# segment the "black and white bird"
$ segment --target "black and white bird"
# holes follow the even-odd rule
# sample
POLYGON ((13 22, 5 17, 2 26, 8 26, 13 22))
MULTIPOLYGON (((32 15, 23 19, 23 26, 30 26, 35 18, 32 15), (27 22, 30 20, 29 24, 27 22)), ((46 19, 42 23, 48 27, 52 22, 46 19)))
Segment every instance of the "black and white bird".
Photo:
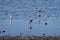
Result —
POLYGON ((29 22, 29 26, 32 31, 32 24, 33 20, 32 18, 29 22))
POLYGON ((38 23, 40 24, 41 14, 40 12, 42 11, 40 9, 37 14, 38 23))

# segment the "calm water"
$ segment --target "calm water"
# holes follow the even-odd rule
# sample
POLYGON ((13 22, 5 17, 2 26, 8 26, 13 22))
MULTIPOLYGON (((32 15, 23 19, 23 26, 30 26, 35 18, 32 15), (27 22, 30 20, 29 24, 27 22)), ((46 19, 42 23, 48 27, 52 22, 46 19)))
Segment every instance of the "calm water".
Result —
POLYGON ((60 0, 0 0, 0 36, 22 36, 20 35, 24 36, 28 36, 26 35, 30 36, 33 35, 37 36, 41 35, 39 36, 43 36, 43 34, 46 34, 46 36, 60 36, 60 0), (36 15, 38 15, 41 14, 40 21, 40 25, 38 21, 38 16, 36 15), (31 26, 29 23, 30 19, 33 19, 31 26), (33 29, 30 29, 30 25, 32 28, 33 29), (41 10, 41 12, 38 11, 41 10), (47 23, 47 25, 44 24, 47 23))

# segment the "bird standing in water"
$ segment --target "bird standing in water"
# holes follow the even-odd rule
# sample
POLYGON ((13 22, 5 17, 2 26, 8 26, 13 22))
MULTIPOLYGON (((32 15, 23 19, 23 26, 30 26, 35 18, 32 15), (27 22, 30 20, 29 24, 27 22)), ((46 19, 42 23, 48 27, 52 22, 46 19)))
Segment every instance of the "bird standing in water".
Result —
POLYGON ((41 10, 39 10, 39 13, 37 14, 38 20, 39 25, 40 24, 40 20, 41 14, 40 15, 41 10))
POLYGON ((12 24, 12 16, 10 16, 10 24, 12 24))
POLYGON ((33 20, 32 18, 29 22, 29 26, 31 30, 32 28, 32 24, 33 20))

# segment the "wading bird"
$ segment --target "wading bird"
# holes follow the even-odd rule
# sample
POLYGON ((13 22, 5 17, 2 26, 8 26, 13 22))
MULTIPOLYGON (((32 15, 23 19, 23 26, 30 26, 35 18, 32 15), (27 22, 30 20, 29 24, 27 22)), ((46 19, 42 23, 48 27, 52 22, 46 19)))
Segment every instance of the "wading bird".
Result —
POLYGON ((37 14, 38 22, 40 24, 41 15, 40 11, 41 13, 41 10, 37 11, 40 13, 37 14))
POLYGON ((32 28, 32 24, 33 20, 32 18, 29 22, 29 26, 31 30, 32 28))
POLYGON ((10 24, 12 24, 12 16, 10 16, 10 24))

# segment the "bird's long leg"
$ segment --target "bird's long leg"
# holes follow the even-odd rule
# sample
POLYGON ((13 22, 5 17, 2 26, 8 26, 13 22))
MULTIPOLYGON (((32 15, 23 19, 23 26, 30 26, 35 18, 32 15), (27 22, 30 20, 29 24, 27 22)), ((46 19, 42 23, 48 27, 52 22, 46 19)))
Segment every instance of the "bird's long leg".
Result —
POLYGON ((30 23, 30 29, 32 29, 32 23, 30 23))
POLYGON ((41 15, 38 15, 38 23, 40 24, 41 15))
POLYGON ((12 24, 12 19, 10 19, 10 24, 12 24))
POLYGON ((38 22, 40 25, 40 17, 38 17, 38 22))

